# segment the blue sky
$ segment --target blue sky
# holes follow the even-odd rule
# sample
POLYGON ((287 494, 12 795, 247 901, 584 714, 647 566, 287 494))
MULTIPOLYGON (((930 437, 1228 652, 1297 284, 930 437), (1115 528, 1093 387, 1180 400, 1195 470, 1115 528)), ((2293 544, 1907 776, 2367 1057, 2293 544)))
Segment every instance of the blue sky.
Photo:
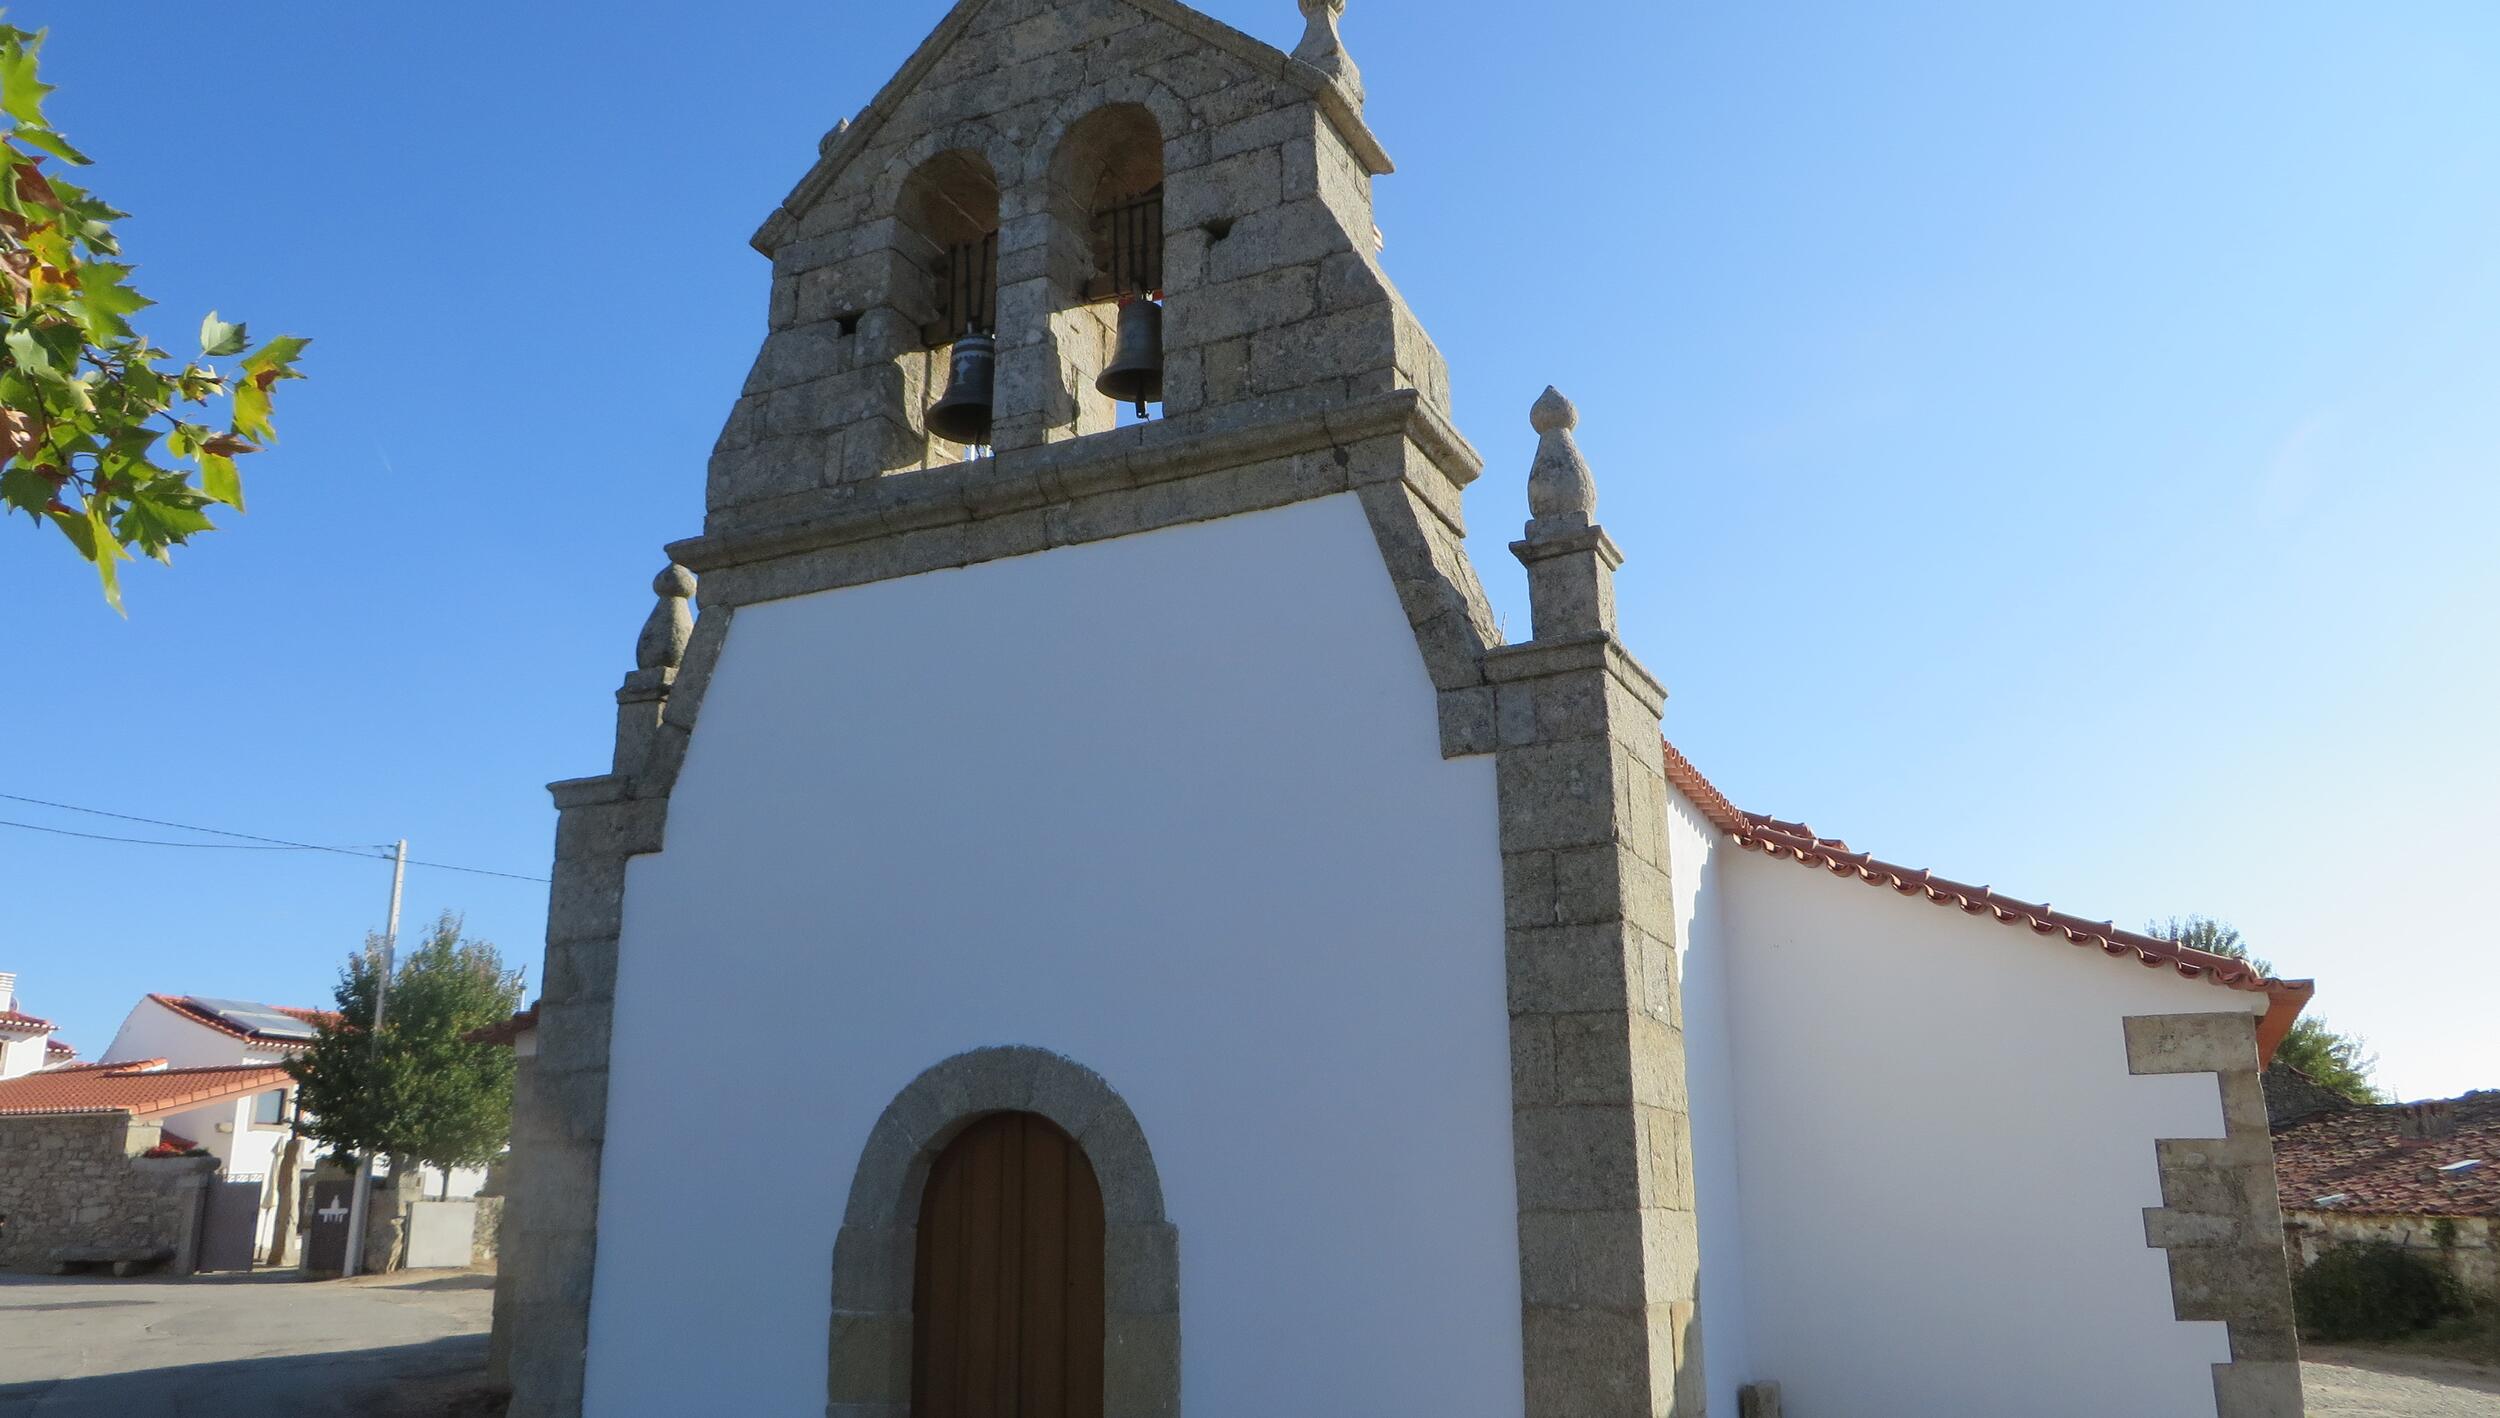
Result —
MULTIPOLYGON (((1452 361, 1461 421, 1490 464, 1469 497, 1473 554, 1515 635, 1527 624, 1521 575, 1503 548, 1524 515, 1528 403, 1550 381, 1575 397, 1622 572, 1625 634, 1674 691, 1668 731, 1732 797, 1897 859, 2123 924, 2189 911, 2228 917, 2286 970, 2320 978, 2319 1013, 2368 1036, 2407 1097, 2500 1085, 2484 972, 2494 944, 2481 832, 2500 785, 2491 707, 2500 682, 2500 11, 2484 3, 1693 5, 1354 0, 1345 29, 1400 173, 1377 186, 1388 266, 1452 361)), ((54 115, 97 163, 170 345, 208 309, 317 341, 279 409, 283 446, 252 461, 250 516, 129 584, 126 624, 101 606, 88 573, 20 519, 0 527, 15 623, 0 792, 331 845, 410 839, 418 859, 543 873, 554 823, 542 784, 605 769, 613 705, 665 542, 698 529, 704 460, 764 328, 767 265, 745 245, 836 119, 861 105, 943 12, 939 0, 382 6, 19 0, 13 20, 48 27, 54 115)), ((316 1002, 385 903, 387 868, 331 855, 124 847, 0 828, 0 968, 91 1054, 145 990, 316 1002)), ((413 870, 410 918, 450 908, 535 970, 545 894, 531 883, 413 870)), ((1215 0, 1210 13, 1283 46, 1301 30, 1290 0, 1215 0)), ((0 818, 130 835, 178 835, 7 802, 0 818)))

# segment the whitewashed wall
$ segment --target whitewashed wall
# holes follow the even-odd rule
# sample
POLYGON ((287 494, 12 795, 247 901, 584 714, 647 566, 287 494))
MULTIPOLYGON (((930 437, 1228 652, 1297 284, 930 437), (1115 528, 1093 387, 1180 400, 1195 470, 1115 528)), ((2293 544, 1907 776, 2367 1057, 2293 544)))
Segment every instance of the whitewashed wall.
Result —
POLYGON ((1741 1219, 1745 1203, 1737 1171, 1738 1127, 1730 988, 1731 944, 1723 921, 1716 861, 1723 837, 1681 793, 1669 791, 1669 853, 1677 923, 1701 1255, 1700 1281, 1704 1368, 1709 1413, 1735 1415, 1738 1387, 1751 1379, 1741 1219))
MULTIPOLYGON (((1706 1338, 1714 1394, 1747 1379, 1780 1381, 1790 1418, 1907 1418, 2017 1412, 2033 1418, 2211 1414, 2211 1365, 2229 1358, 2223 1325, 2175 1321, 2164 1253, 2145 1246, 2142 1209, 2160 1204, 2153 1140, 2221 1135, 2218 1089, 2211 1075, 2132 1077, 2120 1022, 2131 1014, 2263 1009, 2262 997, 2222 990, 1757 853, 1730 850, 1723 840, 1689 891, 1716 900, 1724 976, 1710 975, 1706 926, 1688 962, 1687 1022, 1694 1035, 1697 1166, 1707 1207, 1732 1179, 1740 1192, 1743 1313, 1735 1373, 1720 1373, 1721 1341, 1706 1338), (1711 1013, 1724 1013, 1733 1089, 1710 1079, 1711 1013), (1709 1121, 1731 1099, 1739 1125, 1731 1131, 1709 1121)), ((1730 1324, 1723 1289, 1705 1288, 1705 1336, 1730 1324)), ((1723 1231, 1705 1230, 1704 1277, 1727 1246, 1723 1231)))
POLYGON ((1518 1415, 1523 1391, 1494 762, 1441 759, 1433 691, 1358 504, 1337 499, 746 609, 735 620, 671 808, 666 850, 628 870, 587 1388, 593 1418, 697 1412, 818 1413, 825 1399, 830 1250, 866 1130, 898 1090, 929 1065, 977 1045, 1028 1044, 1056 1050, 1102 1073, 1142 1121, 1181 1237, 1184 1404, 1195 1413, 1518 1415), (739 1037, 736 1050, 688 1047, 689 1032, 739 1037))
POLYGON ((12 1078, 35 1072, 45 1066, 47 1034, 25 1039, 0 1039, 0 1079, 12 1078))
POLYGON ((163 1057, 172 1068, 278 1063, 291 1056, 289 1049, 263 1045, 214 1029, 143 996, 136 1005, 99 1061, 117 1063, 163 1057))

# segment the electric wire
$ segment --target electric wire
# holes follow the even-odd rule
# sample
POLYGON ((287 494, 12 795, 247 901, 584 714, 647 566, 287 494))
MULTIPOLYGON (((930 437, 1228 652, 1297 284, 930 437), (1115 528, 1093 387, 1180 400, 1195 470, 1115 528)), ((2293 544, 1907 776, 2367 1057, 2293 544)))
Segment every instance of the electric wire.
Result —
POLYGON ((224 850, 281 851, 302 850, 288 845, 264 845, 251 843, 193 842, 114 836, 84 832, 10 820, 0 819, 0 827, 9 827, 89 840, 139 845, 224 850))
MULTIPOLYGON (((0 825, 90 840, 137 845, 239 850, 314 851, 381 861, 393 860, 390 846, 352 847, 305 843, 92 808, 2 792, 0 799, 178 830, 243 839, 235 843, 201 843, 103 835, 0 819, 0 825)), ((407 866, 547 884, 548 878, 411 858, 407 866)))

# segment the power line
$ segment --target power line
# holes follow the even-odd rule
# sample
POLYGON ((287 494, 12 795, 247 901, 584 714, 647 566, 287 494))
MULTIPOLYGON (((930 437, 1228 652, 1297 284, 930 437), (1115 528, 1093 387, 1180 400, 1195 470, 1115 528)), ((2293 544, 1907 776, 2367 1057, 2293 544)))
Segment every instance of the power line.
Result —
MULTIPOLYGON (((239 850, 314 851, 374 860, 392 860, 389 850, 379 845, 369 848, 304 843, 127 814, 0 792, 0 799, 179 830, 242 839, 236 843, 203 843, 114 836, 1 820, 0 825, 90 840, 139 845, 239 850)), ((406 865, 506 879, 547 884, 548 878, 452 864, 411 860, 406 865)))
POLYGON ((186 848, 232 850, 289 851, 302 849, 289 845, 262 845, 251 843, 228 843, 190 842, 104 835, 1 819, 0 827, 10 827, 90 840, 138 845, 186 848))
POLYGON ((0 799, 185 831, 238 838, 288 849, 326 851, 360 856, 369 854, 365 849, 309 844, 114 812, 1 792, 0 799))

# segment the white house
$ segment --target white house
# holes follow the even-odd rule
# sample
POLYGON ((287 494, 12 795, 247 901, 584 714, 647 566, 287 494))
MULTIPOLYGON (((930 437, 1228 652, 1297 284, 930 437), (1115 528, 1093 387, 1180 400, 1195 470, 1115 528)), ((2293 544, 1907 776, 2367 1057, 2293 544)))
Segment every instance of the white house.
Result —
POLYGON ((2258 1069, 2310 992, 2224 960, 1901 867, 1732 804, 1660 738, 1664 693, 1614 613, 1615 546, 1560 394, 1536 401, 1537 459, 1474 497, 1498 523, 1522 514, 1533 633, 1503 644, 1464 546, 1464 498, 1482 463, 1452 423, 1443 362, 1381 267, 1370 183, 1391 170, 1336 30, 1343 0, 1300 0, 1307 32, 1289 55, 1167 0, 962 0, 756 234, 774 268, 767 340, 712 460, 704 534, 676 544, 622 690, 611 771, 554 785, 560 813, 545 972, 518 1109, 502 1312, 517 1418, 702 1413, 1434 1414, 1449 1418, 1620 1418, 1786 1412, 1806 1418, 2298 1414, 2300 1395, 2258 1069), (687 1184, 684 1157, 738 1161, 729 1197, 687 1184), (688 1020, 737 1021, 739 1049, 684 1049, 688 1020), (1160 417, 1114 427, 1140 391, 1161 394, 1160 417))
POLYGON ((282 1064, 309 1047, 326 1012, 224 999, 151 993, 143 997, 126 1017, 100 1061, 116 1063, 145 1058, 164 1058, 177 1067, 241 1064, 282 1064))
POLYGON ((16 990, 17 975, 12 972, 0 972, 0 1082, 73 1061, 77 1051, 57 1037, 56 1028, 50 1021, 20 1011, 16 990))
MULTIPOLYGON (((109 1064, 158 1059, 175 1068, 232 1065, 282 1065, 311 1047, 318 1026, 336 1016, 330 1011, 197 996, 150 993, 134 1006, 101 1059, 109 1064)), ((279 1156, 290 1136, 291 1088, 239 1104, 221 1106, 214 1116, 166 1118, 167 1130, 193 1140, 218 1156, 230 1179, 268 1178, 262 1224, 265 1233, 276 1210, 278 1190, 294 1172, 279 1156)), ((447 1183, 443 1170, 422 1164, 411 1167, 409 1185, 415 1194, 464 1198, 474 1195, 487 1176, 484 1168, 452 1168, 447 1183)), ((308 1165, 310 1158, 298 1157, 298 1167, 308 1165)))

